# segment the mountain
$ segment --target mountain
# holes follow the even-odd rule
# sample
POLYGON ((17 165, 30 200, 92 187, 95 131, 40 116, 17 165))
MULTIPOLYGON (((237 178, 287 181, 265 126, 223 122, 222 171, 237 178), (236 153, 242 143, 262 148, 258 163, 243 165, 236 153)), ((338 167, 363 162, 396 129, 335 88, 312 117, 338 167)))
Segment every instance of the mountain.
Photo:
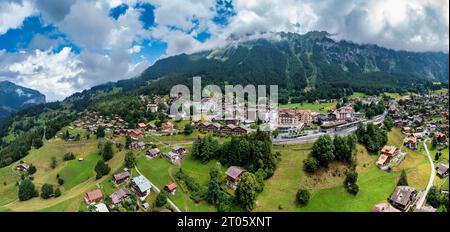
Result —
POLYGON ((321 87, 329 87, 330 82, 357 88, 369 84, 386 82, 387 87, 403 82, 411 84, 411 81, 419 81, 427 80, 431 81, 448 82, 449 68, 448 64, 449 55, 439 52, 417 52, 397 51, 380 47, 376 45, 363 45, 345 41, 336 41, 326 32, 319 32, 315 31, 303 35, 292 33, 283 33, 271 34, 264 38, 237 43, 233 43, 225 47, 188 55, 183 54, 160 60, 150 67, 142 74, 141 79, 146 80, 153 80, 168 77, 182 79, 198 75, 202 76, 204 80, 210 83, 251 84, 277 84, 282 89, 300 91, 320 90, 321 87))
MULTIPOLYGON (((448 54, 428 52, 423 53, 415 52, 397 51, 380 47, 376 45, 363 45, 345 41, 336 41, 327 32, 311 32, 303 35, 288 33, 267 34, 263 38, 231 43, 224 47, 188 55, 183 54, 159 60, 136 78, 100 85, 73 95, 60 102, 52 102, 21 110, 0 124, 0 167, 6 166, 26 156, 35 139, 44 137, 48 139, 52 138, 63 128, 79 117, 79 113, 85 110, 96 111, 107 115, 116 114, 133 124, 142 121, 148 117, 145 106, 138 96, 142 94, 153 95, 157 94, 166 95, 174 85, 183 84, 191 86, 192 76, 202 76, 202 86, 209 84, 255 84, 270 85, 274 84, 279 86, 279 103, 312 101, 319 99, 341 98, 348 96, 357 91, 372 95, 386 92, 401 93, 412 92, 425 93, 432 89, 448 88, 449 60, 448 54)), ((13 100, 6 100, 0 95, 3 104, 14 102, 14 98, 20 95, 13 86, 7 96, 13 100)), ((17 109, 7 105, 1 111, 17 109)), ((29 100, 24 100, 14 105, 19 107, 29 100)))
POLYGON ((0 122, 6 118, 13 113, 31 106, 39 104, 45 103, 45 97, 46 96, 35 90, 19 86, 11 82, 7 81, 2 81, 0 84, 0 122))

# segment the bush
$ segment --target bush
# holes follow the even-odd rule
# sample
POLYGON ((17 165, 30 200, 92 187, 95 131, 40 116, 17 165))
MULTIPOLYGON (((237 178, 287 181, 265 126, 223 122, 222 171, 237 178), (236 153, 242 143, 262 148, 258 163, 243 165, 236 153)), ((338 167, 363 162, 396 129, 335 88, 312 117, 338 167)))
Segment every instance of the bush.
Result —
POLYGON ((309 157, 303 161, 304 163, 304 169, 306 172, 313 173, 317 171, 319 167, 319 161, 315 158, 311 156, 309 157))
POLYGON ((125 156, 125 166, 128 168, 133 168, 136 164, 136 160, 134 154, 132 152, 128 152, 125 156))
POLYGON ((106 175, 110 172, 111 168, 104 162, 101 160, 99 160, 96 165, 95 167, 96 175, 96 179, 99 179, 105 175, 106 175))
POLYGON ((54 197, 56 198, 60 196, 61 196, 61 192, 59 188, 56 188, 54 192, 54 197))
POLYGON ((164 206, 167 202, 167 195, 166 191, 162 190, 158 195, 155 201, 155 205, 158 207, 160 207, 164 206))
POLYGON ((67 153, 66 153, 63 158, 64 161, 74 160, 75 159, 75 155, 71 152, 67 153))
POLYGON ((53 185, 49 184, 44 184, 41 189, 41 198, 46 199, 50 198, 54 193, 53 185))
POLYGON ((52 157, 51 159, 51 163, 50 167, 53 169, 55 169, 57 165, 57 162, 55 157, 52 157))
POLYGON ((61 187, 64 183, 64 180, 63 179, 58 177, 57 180, 58 183, 61 187))
POLYGON ((25 179, 26 180, 22 180, 19 185, 18 197, 20 201, 25 201, 30 199, 39 195, 35 188, 34 184, 29 180, 25 179))
POLYGON ((303 189, 299 189, 296 195, 296 198, 299 204, 303 205, 307 205, 310 199, 310 193, 308 189, 302 188, 303 189))
POLYGON ((358 195, 357 194, 359 191, 359 187, 355 182, 354 184, 350 184, 347 186, 347 190, 350 194, 354 195, 358 195))
POLYGON ((30 164, 28 171, 29 176, 30 175, 34 175, 32 174, 36 173, 37 169, 36 168, 33 164, 30 164))

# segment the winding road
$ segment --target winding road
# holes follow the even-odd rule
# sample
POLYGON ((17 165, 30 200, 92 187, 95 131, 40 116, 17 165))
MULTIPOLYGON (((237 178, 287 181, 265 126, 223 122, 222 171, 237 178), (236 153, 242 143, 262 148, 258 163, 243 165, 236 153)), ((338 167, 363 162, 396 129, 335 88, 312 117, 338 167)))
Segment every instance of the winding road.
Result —
POLYGON ((421 197, 417 202, 416 207, 416 209, 418 209, 422 208, 426 200, 426 197, 430 189, 433 185, 434 180, 435 176, 436 176, 434 163, 427 147, 426 142, 428 140, 424 140, 423 145, 430 163, 431 167, 431 173, 428 184, 421 197))

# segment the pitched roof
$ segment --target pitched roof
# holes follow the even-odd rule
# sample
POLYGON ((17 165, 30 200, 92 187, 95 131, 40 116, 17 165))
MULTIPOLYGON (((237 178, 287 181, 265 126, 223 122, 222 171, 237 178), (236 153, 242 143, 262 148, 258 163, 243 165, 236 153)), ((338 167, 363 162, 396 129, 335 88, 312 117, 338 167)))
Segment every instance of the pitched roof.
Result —
POLYGON ((130 193, 127 189, 123 188, 122 188, 110 195, 110 197, 113 203, 115 204, 119 203, 122 199, 123 198, 130 194, 130 193))
POLYGON ((169 191, 172 191, 176 189, 177 188, 177 184, 173 182, 168 184, 164 187, 169 191))
POLYGON ((148 149, 148 153, 151 155, 156 155, 161 151, 157 148, 154 148, 149 150, 148 149))
POLYGON ((151 183, 143 176, 138 176, 134 178, 133 177, 133 182, 139 189, 142 192, 149 191, 147 190, 151 189, 151 183))
POLYGON ((99 200, 103 198, 103 195, 100 189, 95 189, 95 190, 88 192, 85 194, 88 201, 95 201, 99 200))
POLYGON ((226 174, 226 175, 234 179, 238 178, 244 171, 245 173, 245 169, 241 168, 243 167, 235 166, 231 166, 227 169, 226 174))
POLYGON ((394 154, 397 149, 395 146, 385 146, 383 147, 381 152, 384 153, 390 154, 390 155, 394 154))
POLYGON ((437 173, 441 175, 448 171, 449 167, 448 165, 443 164, 439 164, 437 168, 437 173))
POLYGON ((403 205, 407 205, 410 200, 410 196, 416 191, 414 188, 407 186, 398 186, 395 190, 390 199, 393 202, 403 205))
POLYGON ((125 172, 118 173, 113 175, 114 180, 122 180, 130 177, 131 176, 129 172, 127 171, 123 171, 125 172))

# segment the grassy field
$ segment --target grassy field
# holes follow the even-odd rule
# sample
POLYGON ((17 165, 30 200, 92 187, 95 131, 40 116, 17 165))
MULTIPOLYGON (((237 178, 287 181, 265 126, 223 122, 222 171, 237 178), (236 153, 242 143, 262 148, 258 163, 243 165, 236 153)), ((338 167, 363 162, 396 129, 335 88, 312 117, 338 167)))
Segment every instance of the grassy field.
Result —
POLYGON ((64 185, 65 190, 69 190, 75 186, 95 176, 94 168, 96 164, 101 158, 96 151, 86 157, 83 161, 74 160, 68 161, 64 168, 59 172, 60 178, 64 179, 64 185))
MULTIPOLYGON (((166 184, 175 181, 174 176, 177 171, 178 171, 179 167, 171 165, 168 160, 164 158, 159 158, 151 160, 147 159, 144 155, 137 158, 137 166, 142 173, 147 178, 160 189, 163 189, 166 184)), ((206 185, 209 180, 209 169, 216 163, 213 161, 203 164, 195 160, 188 155, 183 162, 181 167, 185 173, 194 178, 201 184, 206 185)), ((190 199, 188 195, 179 188, 174 196, 169 196, 182 211, 193 212, 204 212, 215 211, 215 207, 206 203, 207 202, 196 203, 190 199)))
MULTIPOLYGON (((303 170, 303 161, 308 155, 312 146, 310 143, 300 145, 293 145, 275 146, 274 150, 282 153, 282 158, 274 175, 266 183, 265 189, 258 197, 256 211, 269 212, 276 211, 294 212, 298 211, 303 212, 368 212, 375 204, 383 202, 390 196, 395 188, 401 170, 406 170, 410 185, 420 190, 426 186, 431 170, 426 157, 421 152, 402 149, 408 152, 408 156, 401 165, 390 172, 383 171, 377 168, 375 164, 379 154, 370 155, 362 145, 357 145, 356 154, 357 159, 358 183, 360 190, 356 196, 349 194, 343 186, 344 174, 347 167, 341 163, 331 163, 328 169, 321 169, 314 174, 306 174, 303 170), (295 199, 295 194, 300 187, 305 187, 309 189, 312 195, 309 204, 304 207, 299 206, 295 199)), ((397 128, 389 133, 389 145, 401 146, 404 137, 397 128)))
POLYGON ((353 94, 348 97, 349 98, 360 98, 368 96, 364 93, 360 92, 354 92, 353 94))
POLYGON ((319 104, 311 103, 293 103, 291 104, 282 104, 279 106, 280 108, 297 109, 307 109, 315 112, 326 113, 327 113, 328 110, 332 110, 335 109, 336 105, 336 103, 323 103, 319 104))
POLYGON ((358 160, 358 164, 357 168, 359 175, 358 183, 360 187, 360 191, 357 196, 353 196, 346 191, 343 185, 344 176, 344 172, 347 167, 340 163, 332 163, 328 170, 322 169, 316 173, 311 175, 303 172, 303 161, 307 156, 310 151, 311 144, 277 147, 274 149, 282 153, 282 159, 274 176, 267 181, 265 189, 259 196, 256 211, 280 211, 293 212, 297 211, 310 212, 329 212, 352 211, 369 211, 376 204, 385 200, 392 192, 395 186, 397 175, 396 173, 389 173, 379 170, 374 164, 377 157, 369 155, 363 146, 358 145, 356 153, 358 160), (305 207, 301 207, 296 203, 295 194, 300 187, 305 187, 309 189, 312 195, 309 204, 305 207))
MULTIPOLYGON (((57 187, 56 178, 56 173, 62 172, 61 176, 65 176, 65 185, 61 187, 62 193, 61 197, 44 200, 38 197, 32 199, 24 202, 17 201, 17 188, 14 183, 7 183, 6 187, 12 188, 10 189, 3 187, 0 191, 4 191, 0 196, 0 205, 1 211, 47 211, 58 212, 77 211, 80 205, 84 193, 95 188, 96 184, 104 182, 109 177, 104 177, 98 180, 93 177, 93 166, 87 165, 93 162, 89 160, 99 158, 96 152, 97 148, 97 142, 84 141, 76 142, 65 142, 58 139, 54 139, 46 142, 44 146, 39 149, 33 149, 28 156, 23 159, 26 163, 32 163, 37 167, 37 171, 34 175, 34 183, 38 191, 43 183, 50 183, 57 187), (77 158, 82 157, 86 159, 82 162, 76 161, 62 162, 62 156, 68 152, 74 152, 77 158), (50 168, 50 163, 51 157, 55 157, 58 163, 55 169, 50 168), (13 184, 14 188, 9 187, 13 184)), ((116 152, 114 156, 108 163, 113 173, 122 167, 125 151, 120 152, 116 152)), ((12 182, 16 177, 11 174, 15 174, 12 170, 15 164, 10 165, 10 166, 0 169, 0 177, 8 177, 12 182)))

